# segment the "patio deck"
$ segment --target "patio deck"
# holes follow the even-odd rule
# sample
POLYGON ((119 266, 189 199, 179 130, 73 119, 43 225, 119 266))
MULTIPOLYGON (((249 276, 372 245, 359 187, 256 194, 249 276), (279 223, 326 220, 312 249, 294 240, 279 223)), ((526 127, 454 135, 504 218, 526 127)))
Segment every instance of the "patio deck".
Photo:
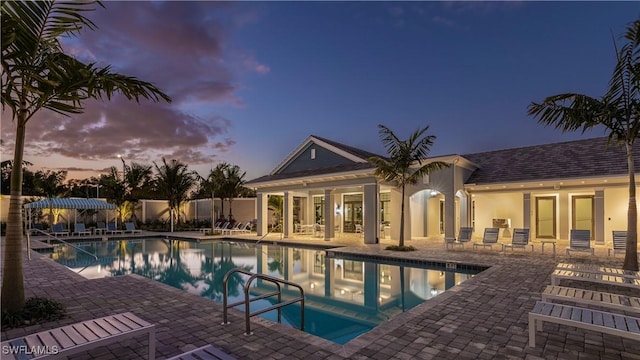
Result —
MULTIPOLYGON (((0 337, 4 340, 39 331, 124 311, 131 311, 146 321, 157 324, 157 358, 166 358, 210 343, 240 359, 481 359, 507 358, 528 359, 585 358, 640 359, 640 342, 553 324, 546 324, 543 332, 537 332, 537 348, 528 347, 528 314, 550 280, 555 264, 562 261, 597 262, 611 266, 621 266, 621 259, 606 258, 606 247, 596 248, 597 259, 576 255, 568 259, 564 257, 562 240, 558 245, 558 256, 553 257, 548 250, 542 255, 538 243, 534 253, 516 251, 444 250, 442 240, 419 239, 406 242, 419 250, 406 253, 384 251, 384 245, 395 243, 385 238, 380 245, 361 245, 361 237, 341 236, 329 243, 317 238, 303 236, 293 239, 282 239, 275 234, 268 237, 269 241, 345 245, 338 252, 365 254, 383 254, 387 256, 455 261, 492 266, 488 270, 374 329, 344 345, 340 345, 258 318, 252 318, 252 336, 245 336, 243 318, 240 312, 230 311, 230 325, 222 326, 222 305, 136 275, 88 280, 44 256, 32 252, 32 261, 25 260, 25 285, 27 296, 45 296, 57 299, 67 306, 68 317, 59 321, 4 331, 0 337)), ((71 357, 71 359, 130 359, 143 358, 148 350, 143 340, 132 339, 120 344, 103 347, 71 357)), ((563 285, 634 295, 632 289, 621 289, 600 285, 563 282, 563 285)), ((176 235, 199 238, 194 232, 176 235)))

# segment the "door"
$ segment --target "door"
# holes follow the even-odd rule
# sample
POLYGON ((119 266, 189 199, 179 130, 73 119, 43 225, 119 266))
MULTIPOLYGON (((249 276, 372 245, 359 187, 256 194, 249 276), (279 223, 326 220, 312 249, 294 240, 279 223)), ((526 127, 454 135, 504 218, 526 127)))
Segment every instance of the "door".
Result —
POLYGON ((556 239, 556 197, 536 197, 536 238, 541 238, 556 239))
POLYGON ((594 232, 594 197, 590 195, 586 195, 582 196, 576 196, 572 197, 572 229, 583 230, 590 230, 591 240, 593 240, 594 232))
POLYGON ((363 203, 363 197, 361 193, 357 195, 344 195, 344 227, 343 232, 355 232, 356 229, 356 225, 362 225, 363 203))

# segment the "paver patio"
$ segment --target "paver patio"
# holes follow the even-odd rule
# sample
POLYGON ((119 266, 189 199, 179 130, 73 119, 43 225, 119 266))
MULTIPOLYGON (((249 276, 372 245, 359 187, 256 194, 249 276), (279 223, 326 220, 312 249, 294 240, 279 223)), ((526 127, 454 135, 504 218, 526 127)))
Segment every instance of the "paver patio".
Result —
MULTIPOLYGON (((546 285, 550 284, 550 275, 556 263, 562 261, 596 262, 621 267, 621 259, 614 260, 606 257, 606 248, 597 248, 597 259, 579 255, 566 259, 560 242, 558 256, 554 258, 548 251, 541 255, 539 243, 534 253, 517 251, 444 250, 441 240, 420 239, 406 242, 418 248, 416 252, 401 253, 382 250, 389 239, 378 245, 362 245, 360 239, 337 238, 331 245, 346 245, 334 251, 340 252, 452 261, 489 266, 488 270, 341 346, 283 325, 279 325, 259 318, 252 318, 252 336, 244 335, 244 319, 239 311, 230 311, 230 325, 222 326, 222 305, 212 301, 136 275, 88 280, 46 257, 33 252, 31 261, 25 260, 25 284, 27 296, 48 296, 66 304, 68 316, 60 321, 3 331, 0 337, 4 340, 47 329, 129 310, 157 326, 157 357, 163 359, 206 344, 212 344, 241 359, 524 359, 640 359, 640 342, 554 324, 545 324, 543 332, 537 332, 537 348, 528 347, 528 315, 546 285)), ((146 339, 131 339, 123 343, 100 348, 71 357, 71 359, 133 359, 146 357, 146 339)), ((582 283, 562 282, 565 285, 638 296, 637 290, 582 283)), ((279 242, 328 243, 308 238, 286 240, 273 238, 279 242)))

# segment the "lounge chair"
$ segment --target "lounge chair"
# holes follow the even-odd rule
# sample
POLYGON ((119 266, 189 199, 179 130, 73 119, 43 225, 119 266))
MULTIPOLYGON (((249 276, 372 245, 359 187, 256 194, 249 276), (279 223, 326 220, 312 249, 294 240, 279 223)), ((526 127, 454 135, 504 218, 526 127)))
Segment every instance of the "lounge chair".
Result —
POLYGON ((473 245, 473 249, 475 249, 480 246, 484 248, 488 247, 492 249, 492 246, 498 244, 499 230, 499 228, 485 228, 482 243, 474 243, 473 245))
POLYGON ((594 249, 590 245, 591 238, 590 235, 590 230, 584 230, 572 229, 570 232, 570 239, 569 248, 566 249, 566 256, 569 256, 571 251, 580 252, 587 252, 594 256, 594 249))
POLYGON ((236 358, 215 347, 212 345, 207 345, 184 353, 168 359, 166 360, 236 360, 236 358))
POLYGON ((633 278, 640 278, 640 271, 630 271, 619 268, 610 267, 602 266, 595 264, 573 263, 559 263, 556 265, 556 269, 570 270, 590 273, 610 275, 626 277, 633 278))
POLYGON ((69 231, 65 228, 64 224, 60 223, 57 223, 53 225, 51 234, 55 236, 58 235, 64 236, 68 236, 69 235, 69 231))
POLYGON ((105 223, 106 222, 97 222, 97 225, 95 231, 96 234, 103 234, 107 232, 107 227, 105 223))
POLYGON ((252 229, 252 224, 251 222, 247 222, 244 226, 242 226, 235 230, 231 230, 230 233, 230 234, 241 233, 250 233, 252 229))
POLYGON ((125 233, 130 232, 131 234, 138 233, 142 233, 142 230, 136 228, 135 223, 131 222, 126 222, 125 224, 126 230, 124 231, 125 233))
POLYGON ((550 302, 557 300, 604 307, 626 311, 640 313, 640 297, 635 297, 611 293, 560 286, 547 285, 541 295, 543 301, 550 302))
POLYGON ((445 249, 448 249, 450 245, 452 248, 458 246, 464 248, 464 244, 471 241, 472 234, 473 232, 473 228, 471 227, 460 227, 459 233, 457 239, 453 239, 453 241, 446 241, 445 239, 445 249))
POLYGON ((613 237, 613 247, 608 250, 608 256, 611 256, 612 251, 615 258, 616 253, 626 254, 626 245, 627 231, 616 231, 612 231, 613 237))
POLYGON ((527 246, 531 246, 531 251, 534 252, 534 245, 529 243, 529 229, 523 228, 517 228, 513 230, 512 240, 511 244, 503 244, 503 250, 509 247, 513 250, 515 248, 521 248, 525 251, 527 246))
POLYGON ((543 331, 543 323, 547 322, 576 327, 592 331, 609 334, 640 341, 640 318, 600 311, 566 305, 538 301, 532 310, 529 314, 529 347, 535 347, 536 330, 543 331))
POLYGON ((118 314, 85 321, 28 335, 10 340, 1 343, 2 359, 60 359, 105 345, 116 343, 144 334, 148 336, 148 359, 155 359, 155 326, 141 319, 130 312, 118 314), (38 350, 52 352, 48 354, 34 352, 38 350))
POLYGON ((616 275, 605 273, 596 273, 576 270, 564 269, 555 269, 551 275, 551 281, 552 285, 559 285, 561 280, 581 281, 611 285, 625 287, 640 289, 640 278, 628 277, 620 275, 616 275))
POLYGON ((222 230, 222 234, 230 234, 234 231, 238 230, 243 224, 242 222, 236 222, 233 226, 222 230))
POLYGON ((74 231, 73 234, 82 235, 91 235, 91 231, 87 230, 86 231, 85 224, 83 223, 75 223, 74 227, 74 231))
POLYGON ((107 224, 107 231, 105 232, 112 234, 123 234, 123 231, 118 229, 115 223, 110 222, 108 223, 107 224))
POLYGON ((213 234, 221 234, 230 224, 230 222, 224 222, 219 226, 214 228, 213 230, 213 234))

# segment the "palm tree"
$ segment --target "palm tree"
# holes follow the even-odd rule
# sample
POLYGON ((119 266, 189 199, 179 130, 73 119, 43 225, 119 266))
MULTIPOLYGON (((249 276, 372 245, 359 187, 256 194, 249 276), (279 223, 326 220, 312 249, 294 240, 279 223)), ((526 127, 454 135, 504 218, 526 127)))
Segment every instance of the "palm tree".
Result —
POLYGON ((233 216, 232 213, 232 205, 233 199, 239 195, 242 191, 244 187, 246 172, 241 172, 239 165, 229 165, 225 168, 224 175, 225 179, 222 188, 222 196, 224 202, 224 198, 228 199, 229 205, 229 220, 231 221, 233 216))
POLYGON ((2 308, 15 312, 24 306, 24 282, 21 244, 23 239, 21 218, 22 166, 27 122, 39 111, 45 109, 67 116, 82 113, 84 100, 110 98, 118 93, 135 102, 145 98, 155 101, 170 101, 169 97, 152 84, 135 78, 111 72, 110 66, 100 68, 92 64, 86 64, 64 53, 58 37, 75 35, 84 28, 94 29, 95 25, 83 15, 94 8, 94 4, 103 5, 95 1, 64 2, 56 1, 2 1, 1 8, 2 83, 0 96, 3 109, 10 109, 16 128, 15 146, 12 164, 18 164, 12 172, 10 188, 10 202, 8 214, 2 286, 2 308))
POLYGON ((400 140, 390 129, 383 125, 378 125, 380 138, 390 158, 374 157, 368 159, 369 162, 376 167, 375 174, 383 180, 394 184, 402 191, 399 247, 403 248, 404 244, 405 186, 415 184, 425 176, 434 171, 448 167, 449 164, 439 161, 424 163, 436 138, 434 135, 426 135, 429 125, 417 130, 410 135, 408 139, 404 140, 400 140))
MULTIPOLYGON (((37 171, 34 180, 34 186, 39 195, 44 196, 49 199, 63 195, 67 190, 64 184, 67 175, 67 171, 52 171, 48 170, 46 171, 37 171)), ((49 202, 49 225, 53 227, 54 221, 54 213, 51 200, 49 202)))
MULTIPOLYGON (((188 170, 187 165, 174 159, 168 164, 166 159, 162 158, 163 164, 160 166, 154 162, 156 170, 156 181, 159 193, 163 194, 169 202, 169 208, 172 213, 176 210, 180 209, 181 204, 187 200, 190 192, 196 183, 197 178, 197 174, 188 170)), ((180 215, 178 211, 177 223, 180 224, 180 215)))
POLYGON ((634 159, 632 150, 636 138, 640 136, 640 18, 628 25, 626 32, 623 37, 627 41, 616 53, 617 61, 606 93, 600 99, 581 94, 573 93, 568 93, 551 96, 546 98, 540 103, 532 102, 528 108, 528 114, 538 118, 539 123, 552 126, 564 132, 579 130, 585 131, 599 126, 608 129, 608 143, 613 142, 624 145, 626 149, 629 181, 629 194, 626 251, 623 267, 626 270, 638 271, 637 244, 637 213, 634 159))
MULTIPOLYGON (((229 164, 225 162, 216 165, 216 167, 211 170, 207 177, 208 178, 199 177, 200 181, 200 188, 199 193, 203 193, 211 196, 212 215, 211 216, 212 221, 211 223, 213 228, 216 221, 215 216, 215 198, 216 194, 221 195, 223 185, 225 181, 225 171, 229 164)), ((221 203, 221 214, 223 214, 224 206, 224 200, 221 203)))

